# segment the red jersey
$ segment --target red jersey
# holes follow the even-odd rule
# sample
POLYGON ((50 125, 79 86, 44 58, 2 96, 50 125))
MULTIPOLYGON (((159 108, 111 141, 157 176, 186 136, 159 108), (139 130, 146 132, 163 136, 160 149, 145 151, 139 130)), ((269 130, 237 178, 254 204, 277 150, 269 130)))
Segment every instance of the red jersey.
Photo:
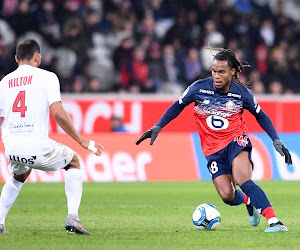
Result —
POLYGON ((198 131, 201 141, 202 150, 205 156, 213 154, 226 147, 231 141, 244 134, 247 134, 248 130, 245 124, 245 121, 242 115, 244 109, 249 110, 252 114, 257 115, 261 110, 252 92, 248 89, 234 82, 231 82, 231 87, 227 93, 221 93, 213 88, 213 78, 206 78, 208 79, 199 80, 190 85, 180 98, 179 100, 179 104, 185 106, 193 102, 195 103, 194 112, 195 121, 197 125, 198 131))

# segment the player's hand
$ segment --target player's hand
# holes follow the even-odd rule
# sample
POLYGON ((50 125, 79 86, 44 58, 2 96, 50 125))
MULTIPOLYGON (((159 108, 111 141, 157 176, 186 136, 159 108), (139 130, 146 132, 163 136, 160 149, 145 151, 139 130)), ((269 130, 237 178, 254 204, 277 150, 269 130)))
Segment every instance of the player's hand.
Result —
POLYGON ((82 147, 91 151, 97 155, 98 156, 100 156, 102 153, 101 149, 102 151, 104 148, 103 146, 98 144, 91 140, 87 140, 83 139, 83 140, 80 144, 82 147))
POLYGON ((275 148, 280 154, 281 156, 285 156, 285 162, 290 165, 291 163, 292 165, 292 158, 288 150, 284 145, 280 139, 275 139, 273 142, 273 144, 275 148))
POLYGON ((148 138, 151 138, 150 145, 152 145, 158 135, 158 133, 163 129, 159 126, 155 126, 151 128, 144 133, 136 143, 136 145, 138 145, 144 140, 148 138))

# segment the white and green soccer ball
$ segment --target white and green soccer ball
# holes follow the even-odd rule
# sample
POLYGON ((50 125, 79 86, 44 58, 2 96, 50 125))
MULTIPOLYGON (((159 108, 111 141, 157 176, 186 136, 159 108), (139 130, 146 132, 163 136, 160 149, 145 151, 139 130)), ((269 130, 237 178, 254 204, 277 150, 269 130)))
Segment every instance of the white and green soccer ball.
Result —
POLYGON ((207 203, 197 206, 193 213, 192 218, 193 223, 196 228, 200 230, 206 229, 207 230, 214 230, 218 228, 221 222, 221 215, 219 211, 214 205, 207 203))

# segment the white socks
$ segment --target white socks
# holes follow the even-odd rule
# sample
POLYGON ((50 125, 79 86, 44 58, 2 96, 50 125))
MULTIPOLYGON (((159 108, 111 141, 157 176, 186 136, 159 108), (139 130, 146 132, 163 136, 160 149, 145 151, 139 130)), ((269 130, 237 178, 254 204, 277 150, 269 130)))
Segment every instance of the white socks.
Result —
POLYGON ((9 211, 11 207, 14 203, 17 197, 18 196, 22 186, 24 183, 17 181, 12 175, 7 181, 3 187, 2 190, 0 200, 0 224, 5 224, 5 220, 6 216, 9 211))
POLYGON ((277 217, 273 217, 269 219, 268 220, 268 224, 270 225, 274 223, 277 223, 279 221, 277 217))
MULTIPOLYGON (((65 191, 67 198, 68 214, 78 215, 78 212, 81 200, 82 194, 82 187, 81 170, 79 169, 72 168, 66 171, 65 180, 65 191)), ((0 223, 1 225, 1 220, 0 223)))
POLYGON ((246 205, 249 205, 251 202, 250 197, 248 197, 248 201, 247 201, 246 205))
MULTIPOLYGON (((78 216, 78 212, 81 200, 82 193, 82 189, 81 170, 72 168, 66 171, 65 186, 65 191, 67 198, 68 210, 68 214, 73 214, 78 216)), ((12 176, 11 176, 4 185, 2 189, 0 200, 0 224, 5 224, 5 219, 7 214, 18 196, 22 186, 23 186, 23 183, 18 181, 12 176)))

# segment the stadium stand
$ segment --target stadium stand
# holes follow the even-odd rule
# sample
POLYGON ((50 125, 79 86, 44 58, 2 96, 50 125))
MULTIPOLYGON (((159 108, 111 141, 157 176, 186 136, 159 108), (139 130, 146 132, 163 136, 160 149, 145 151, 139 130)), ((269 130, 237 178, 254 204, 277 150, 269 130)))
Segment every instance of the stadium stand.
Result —
POLYGON ((10 0, 0 0, 0 79, 18 66, 14 61, 15 46, 21 39, 29 37, 37 39, 42 46, 42 68, 53 71, 59 76, 62 91, 66 93, 96 92, 101 93, 111 92, 118 93, 163 93, 170 94, 179 93, 196 78, 210 76, 210 63, 212 56, 206 48, 208 42, 214 47, 232 48, 242 60, 249 62, 253 66, 240 77, 246 82, 254 76, 251 88, 257 94, 273 93, 282 95, 287 94, 300 93, 299 79, 300 69, 300 2, 295 0, 192 0, 188 1, 174 0, 10 0))

